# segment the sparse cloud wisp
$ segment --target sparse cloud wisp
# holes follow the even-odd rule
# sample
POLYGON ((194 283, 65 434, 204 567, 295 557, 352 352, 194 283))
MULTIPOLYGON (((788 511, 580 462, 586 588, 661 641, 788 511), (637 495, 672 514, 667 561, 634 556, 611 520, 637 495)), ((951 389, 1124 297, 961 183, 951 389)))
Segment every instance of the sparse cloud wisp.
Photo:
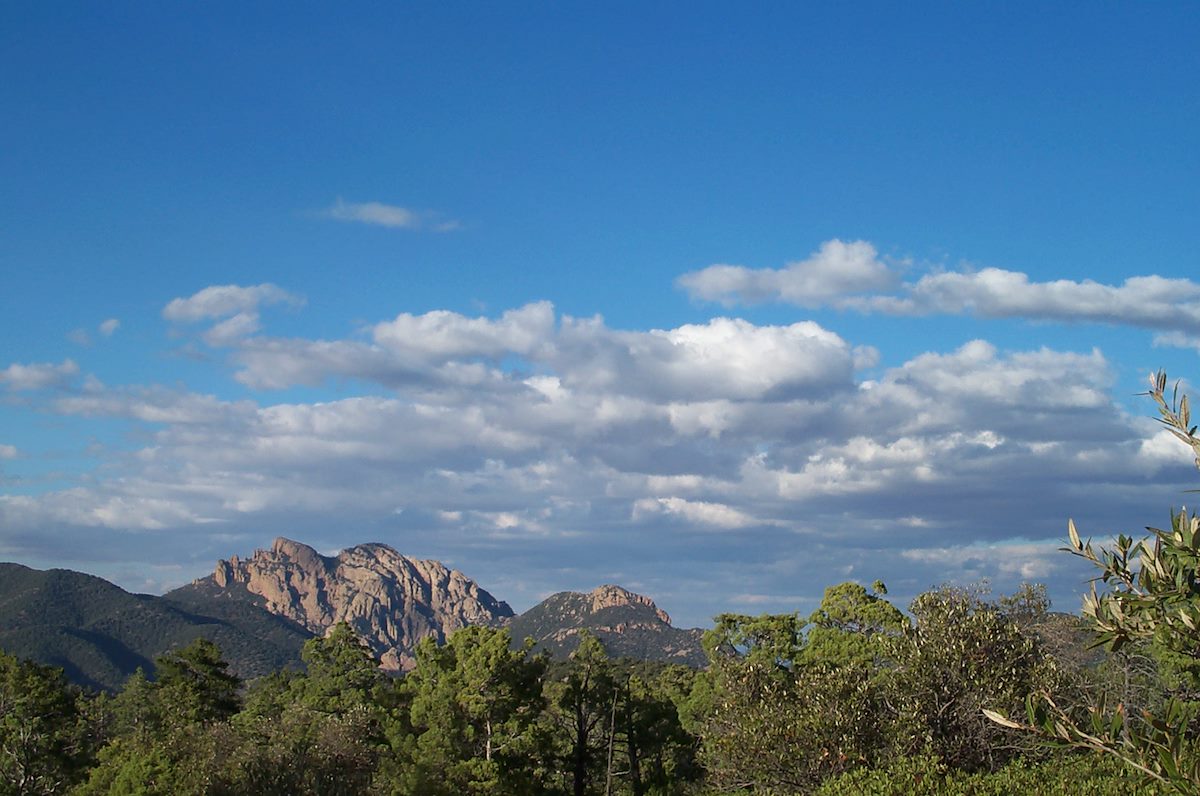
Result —
POLYGON ((12 391, 29 391, 64 386, 79 373, 79 366, 71 359, 65 359, 60 364, 46 363, 32 363, 28 364, 14 363, 0 371, 0 383, 12 391))
POLYGON ((260 306, 283 303, 295 306, 303 305, 303 299, 273 284, 266 283, 252 286, 228 285, 216 285, 207 287, 186 298, 175 298, 164 307, 162 314, 165 319, 174 322, 187 323, 226 317, 240 313, 255 313, 260 306))
POLYGON ((323 217, 338 221, 356 223, 395 229, 418 230, 430 230, 436 232, 450 232, 461 228, 461 222, 455 219, 446 218, 442 214, 432 211, 419 211, 396 205, 374 202, 349 203, 339 197, 332 205, 321 212, 323 217))
POLYGON ((718 302, 727 306, 777 302, 808 308, 823 307, 900 316, 967 315, 985 318, 1010 318, 1036 321, 1083 322, 1133 326, 1176 333, 1158 338, 1164 345, 1188 345, 1200 332, 1200 283, 1187 279, 1169 279, 1155 275, 1133 276, 1116 285, 1089 280, 1035 281, 1022 272, 993 267, 957 270, 935 270, 907 283, 901 281, 903 271, 912 269, 911 263, 895 264, 879 259, 873 246, 863 241, 848 243, 831 239, 808 258, 779 269, 713 265, 681 276, 676 283, 693 299, 718 302))

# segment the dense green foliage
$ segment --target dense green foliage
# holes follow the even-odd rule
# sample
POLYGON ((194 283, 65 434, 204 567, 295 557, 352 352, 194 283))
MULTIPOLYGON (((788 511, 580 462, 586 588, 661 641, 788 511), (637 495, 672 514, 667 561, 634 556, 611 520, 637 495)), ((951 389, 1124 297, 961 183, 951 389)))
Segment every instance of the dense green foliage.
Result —
POLYGON ((280 671, 243 688, 211 642, 201 639, 156 660, 157 680, 150 680, 138 669, 116 696, 84 694, 57 670, 0 656, 0 794, 255 794, 438 794, 679 793, 700 775, 694 761, 695 739, 683 730, 670 697, 643 677, 643 667, 610 661, 595 638, 585 638, 583 649, 551 678, 544 658, 532 656, 529 645, 511 650, 508 631, 476 627, 464 629, 440 647, 430 639, 419 647, 415 669, 402 679, 388 678, 348 626, 340 625, 323 638, 311 639, 304 647, 305 672, 280 671), (585 717, 582 736, 562 731, 580 715, 585 717))
POLYGON ((907 617, 887 601, 883 586, 834 585, 811 617, 722 615, 705 637, 707 669, 610 659, 599 639, 586 633, 568 662, 551 662, 500 630, 472 626, 439 645, 428 639, 418 647, 415 668, 400 679, 387 677, 348 625, 305 643, 303 671, 283 670, 242 685, 211 642, 200 638, 155 660, 155 680, 137 671, 116 695, 88 695, 67 682, 61 671, 0 657, 0 794, 236 794, 559 795, 756 793, 886 794, 1133 793, 1139 780, 1115 759, 1035 747, 1029 735, 984 719, 983 707, 1016 712, 1029 694, 1044 693, 1064 704, 1083 705, 1095 695, 1137 694, 1149 704, 1180 676, 1151 656, 1087 652, 1079 620, 1049 613, 1043 592, 1034 586, 994 601, 978 590, 943 587, 917 597, 907 617))
POLYGON ((806 623, 795 615, 751 617, 723 615, 705 640, 713 664, 698 677, 683 714, 699 737, 709 786, 719 790, 791 793, 811 792, 829 779, 859 769, 886 768, 908 759, 929 757, 956 773, 993 772, 1022 757, 1035 762, 1039 755, 1021 736, 987 721, 981 710, 998 703, 1014 709, 1036 690, 1058 691, 1063 670, 1039 640, 1038 628, 1050 618, 1033 587, 1014 597, 992 602, 976 591, 945 587, 921 595, 910 605, 911 621, 884 600, 882 583, 871 593, 855 583, 827 589, 824 602, 806 623))
POLYGON ((546 748, 537 723, 546 703, 541 692, 545 662, 529 657, 529 646, 510 651, 508 634, 473 626, 456 633, 441 648, 429 637, 417 649, 417 667, 405 680, 402 688, 407 698, 412 729, 412 769, 409 774, 413 792, 432 794, 487 793, 535 793, 545 790, 542 781, 547 774, 538 755, 546 748))
POLYGON ((0 794, 47 794, 61 792, 63 784, 71 780, 88 760, 88 742, 77 699, 61 672, 0 654, 0 794))
POLYGON ((918 757, 900 758, 881 768, 863 768, 828 781, 816 792, 817 796, 1014 796, 1025 794, 1040 796, 1159 796, 1166 791, 1144 787, 1138 778, 1114 760, 1090 754, 1058 757, 1052 760, 1032 763, 1019 759, 993 772, 968 773, 951 768, 936 757, 918 757))

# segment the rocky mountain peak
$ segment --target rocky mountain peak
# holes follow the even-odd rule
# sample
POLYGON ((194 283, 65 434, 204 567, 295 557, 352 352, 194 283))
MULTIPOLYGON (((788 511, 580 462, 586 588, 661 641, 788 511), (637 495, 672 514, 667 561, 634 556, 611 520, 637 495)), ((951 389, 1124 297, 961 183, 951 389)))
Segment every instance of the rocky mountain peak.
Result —
POLYGON ((327 560, 311 547, 302 543, 291 540, 284 537, 278 537, 274 540, 271 551, 277 559, 293 561, 299 567, 312 571, 325 568, 327 560))
POLYGON ((591 604, 590 611, 594 613, 609 607, 632 606, 644 606, 653 610, 660 621, 666 624, 671 624, 671 618, 666 612, 658 608, 654 602, 649 597, 631 592, 619 586, 611 584, 607 584, 598 587, 588 594, 591 604))
POLYGON ((280 536, 269 550, 257 550, 245 561, 235 556, 217 563, 211 581, 222 590, 239 583, 269 611, 295 621, 313 633, 323 634, 338 622, 346 621, 371 647, 385 669, 399 670, 411 667, 415 645, 429 635, 442 641, 453 631, 468 625, 501 625, 514 615, 510 607, 487 592, 465 575, 437 561, 412 559, 381 543, 361 544, 342 551, 335 557, 325 557, 307 545, 280 536))
POLYGON ((581 632, 587 631, 599 639, 610 656, 679 663, 699 667, 705 665, 706 659, 701 644, 702 631, 698 629, 680 629, 672 626, 670 616, 649 598, 613 584, 606 584, 586 593, 566 591, 554 594, 511 621, 509 626, 515 646, 528 638, 532 638, 537 649, 564 660, 578 646, 581 632))

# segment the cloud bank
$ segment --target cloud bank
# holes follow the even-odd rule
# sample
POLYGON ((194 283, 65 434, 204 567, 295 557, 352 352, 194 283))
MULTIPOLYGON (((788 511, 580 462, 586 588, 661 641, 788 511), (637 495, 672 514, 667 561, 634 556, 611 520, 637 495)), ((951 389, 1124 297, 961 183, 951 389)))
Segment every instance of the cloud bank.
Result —
MULTIPOLYGON (((1099 534, 1145 522, 1144 505, 1165 505, 1190 476, 1187 452, 1173 448, 1150 423, 1129 417, 1112 401, 1113 368, 1101 351, 1001 350, 983 339, 916 356, 864 379, 858 368, 878 355, 811 320, 769 326, 727 316, 665 329, 614 329, 601 318, 560 315, 549 302, 534 302, 485 318, 444 311, 398 314, 338 340, 269 336, 259 328, 257 309, 268 304, 299 304, 300 298, 274 285, 210 287, 169 303, 162 313, 225 353, 229 377, 261 393, 240 401, 156 384, 60 389, 79 370, 75 363, 10 365, 0 376, 9 390, 44 391, 43 410, 68 418, 111 418, 136 425, 141 444, 112 452, 105 471, 64 489, 0 497, 0 521, 32 551, 104 533, 112 555, 135 555, 150 542, 130 531, 188 538, 200 566, 284 532, 328 548, 378 538, 411 553, 446 558, 518 604, 557 588, 583 588, 614 579, 656 595, 689 621, 702 622, 741 595, 762 604, 842 579, 883 577, 898 595, 914 593, 949 578, 991 577, 1000 587, 1030 576, 1077 586, 1082 577, 1057 549, 1068 512, 1099 534), (305 402, 272 400, 274 392, 299 386, 325 391, 324 399, 305 402)), ((861 248, 828 255, 869 274, 874 257, 861 248)), ((812 268, 806 295, 820 293, 812 268)))

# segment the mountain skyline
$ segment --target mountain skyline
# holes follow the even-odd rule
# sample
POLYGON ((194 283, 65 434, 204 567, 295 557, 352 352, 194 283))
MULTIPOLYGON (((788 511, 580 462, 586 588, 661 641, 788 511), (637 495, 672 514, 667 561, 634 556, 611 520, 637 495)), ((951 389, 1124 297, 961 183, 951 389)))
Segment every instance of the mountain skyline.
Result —
POLYGON ((302 646, 344 624, 367 647, 381 670, 393 676, 412 669, 420 642, 430 636, 440 645, 456 632, 468 627, 507 629, 514 649, 531 640, 537 652, 562 661, 578 646, 583 631, 594 633, 610 657, 681 664, 699 669, 707 663, 701 647, 702 628, 676 628, 651 598, 608 583, 586 592, 559 592, 518 615, 465 574, 447 569, 440 561, 411 559, 378 542, 354 546, 333 557, 324 557, 303 543, 279 537, 269 549, 259 549, 246 559, 235 555, 217 561, 211 574, 159 596, 129 593, 95 575, 64 569, 38 570, 0 561, 0 652, 63 669, 71 681, 91 689, 119 690, 138 668, 153 677, 156 659, 203 637, 216 644, 236 675, 248 681, 284 669, 302 669, 302 646))
POLYGON ((1198 482, 1188 452, 1154 423, 1145 377, 1162 367, 1189 392, 1200 352, 1199 185, 1196 7, 978 6, 735 7, 729 4, 319 9, 230 6, 123 8, 73 3, 0 9, 0 104, 12 121, 0 133, 0 560, 87 571, 132 591, 162 593, 211 572, 211 561, 288 535, 328 556, 368 538, 469 573, 523 611, 556 592, 610 582, 653 596, 684 627, 706 626, 721 611, 810 613, 827 585, 884 580, 897 605, 941 582, 1046 583, 1057 609, 1076 612, 1090 572, 1062 551, 1068 518, 1096 538, 1162 524, 1198 482))

